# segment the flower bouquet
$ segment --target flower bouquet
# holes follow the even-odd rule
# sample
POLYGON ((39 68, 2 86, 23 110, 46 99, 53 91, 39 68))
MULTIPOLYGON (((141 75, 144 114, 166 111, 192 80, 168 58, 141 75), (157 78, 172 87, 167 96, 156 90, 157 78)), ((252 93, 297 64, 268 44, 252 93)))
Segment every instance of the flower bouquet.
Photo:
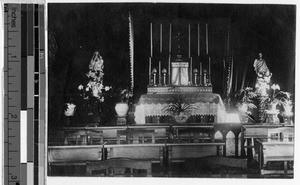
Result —
POLYGON ((77 98, 77 106, 82 117, 89 115, 98 118, 97 122, 99 122, 100 115, 102 108, 103 110, 102 104, 105 100, 105 98, 108 94, 111 88, 110 86, 104 86, 103 83, 103 77, 104 75, 103 70, 104 66, 104 62, 102 58, 98 52, 95 52, 90 62, 89 66, 89 70, 86 74, 87 79, 88 79, 86 84, 80 84, 78 87, 78 92, 79 98, 77 98))

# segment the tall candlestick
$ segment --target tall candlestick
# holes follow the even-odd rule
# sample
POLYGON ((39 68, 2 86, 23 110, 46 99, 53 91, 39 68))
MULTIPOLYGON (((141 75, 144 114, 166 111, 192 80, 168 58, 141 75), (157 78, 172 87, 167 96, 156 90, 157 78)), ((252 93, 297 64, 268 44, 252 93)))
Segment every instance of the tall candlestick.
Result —
POLYGON ((169 84, 171 84, 171 69, 170 71, 171 65, 171 55, 169 55, 168 66, 168 76, 169 84))
POLYGON ((200 66, 199 77, 199 84, 201 87, 202 83, 202 62, 200 62, 200 66))
POLYGON ((172 31, 172 23, 170 23, 170 27, 169 32, 170 30, 169 37, 169 53, 171 53, 171 45, 172 31))
POLYGON ((161 61, 159 61, 159 75, 158 73, 159 77, 159 85, 161 85, 161 61))
POLYGON ((208 24, 206 24, 206 53, 208 56, 208 24))
POLYGON ((188 57, 190 58, 191 57, 190 52, 191 48, 190 47, 190 39, 191 41, 190 34, 190 24, 189 22, 188 31, 188 57))
POLYGON ((152 29, 152 23, 150 23, 150 47, 151 53, 150 51, 150 56, 153 57, 153 42, 152 29))
POLYGON ((190 66, 190 79, 192 85, 192 65, 193 61, 191 56, 190 61, 191 59, 190 66))
POLYGON ((208 74, 210 78, 211 75, 211 58, 209 56, 209 69, 208 74))
POLYGON ((201 76, 202 74, 202 62, 200 62, 200 72, 199 70, 201 76))
POLYGON ((198 56, 200 56, 200 29, 199 22, 197 26, 198 28, 198 43, 197 41, 198 47, 198 56))
POLYGON ((149 76, 151 76, 151 57, 149 57, 149 76))
POLYGON ((160 53, 162 53, 162 24, 160 24, 160 53))

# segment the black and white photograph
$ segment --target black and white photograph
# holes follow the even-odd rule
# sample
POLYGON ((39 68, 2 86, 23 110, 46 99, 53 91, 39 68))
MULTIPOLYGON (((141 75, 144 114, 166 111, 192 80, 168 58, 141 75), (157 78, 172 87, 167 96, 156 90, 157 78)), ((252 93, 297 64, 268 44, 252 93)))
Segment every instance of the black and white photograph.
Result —
POLYGON ((164 2, 134 2, 52 3, 47 4, 47 123, 47 177, 103 177, 188 178, 281 179, 294 179, 295 88, 296 34, 296 4, 237 4, 182 2, 164 2))

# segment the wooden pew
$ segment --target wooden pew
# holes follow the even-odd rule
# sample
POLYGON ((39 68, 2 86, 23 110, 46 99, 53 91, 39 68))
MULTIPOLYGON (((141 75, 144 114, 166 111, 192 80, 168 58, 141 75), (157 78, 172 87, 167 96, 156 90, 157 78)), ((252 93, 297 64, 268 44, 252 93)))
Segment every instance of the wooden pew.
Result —
POLYGON ((105 155, 107 156, 106 159, 119 158, 127 158, 138 159, 149 160, 149 161, 162 163, 163 161, 165 144, 126 144, 124 145, 104 145, 105 150, 106 154, 105 155))
POLYGON ((286 176, 287 178, 287 174, 292 174, 294 170, 288 170, 288 162, 293 161, 294 161, 294 128, 288 127, 280 127, 282 128, 277 128, 268 130, 268 136, 267 140, 257 140, 260 144, 259 153, 259 158, 261 170, 261 174, 263 175, 270 174, 283 174, 285 178, 286 176), (283 169, 269 169, 267 165, 268 162, 273 162, 275 161, 281 161, 285 164, 284 165, 283 169))
POLYGON ((141 160, 125 158, 113 158, 108 160, 100 161, 95 161, 87 162, 86 171, 87 175, 89 176, 97 174, 99 175, 106 176, 144 176, 144 175, 148 177, 152 176, 152 165, 151 161, 147 160, 141 160), (129 173, 125 173, 127 169, 129 169, 129 173), (142 171, 142 173, 139 172, 142 171))

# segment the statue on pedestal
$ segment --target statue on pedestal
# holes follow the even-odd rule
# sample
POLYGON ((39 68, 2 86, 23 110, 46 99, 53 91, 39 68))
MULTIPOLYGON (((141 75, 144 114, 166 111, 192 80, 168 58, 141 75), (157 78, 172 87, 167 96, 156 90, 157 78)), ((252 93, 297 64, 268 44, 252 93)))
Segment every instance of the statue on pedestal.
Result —
POLYGON ((256 92, 259 96, 258 97, 259 101, 258 112, 259 122, 263 122, 266 116, 265 113, 266 105, 265 101, 267 100, 268 96, 267 90, 269 89, 269 85, 272 74, 269 70, 264 59, 262 57, 262 53, 259 53, 259 59, 255 59, 254 63, 253 64, 254 69, 256 72, 257 76, 256 85, 255 83, 256 92))
POLYGON ((262 96, 266 96, 267 94, 266 90, 269 88, 269 85, 272 74, 269 70, 265 61, 262 57, 262 53, 259 53, 259 59, 255 59, 254 63, 253 64, 254 70, 256 71, 257 77, 256 86, 256 91, 262 96))

